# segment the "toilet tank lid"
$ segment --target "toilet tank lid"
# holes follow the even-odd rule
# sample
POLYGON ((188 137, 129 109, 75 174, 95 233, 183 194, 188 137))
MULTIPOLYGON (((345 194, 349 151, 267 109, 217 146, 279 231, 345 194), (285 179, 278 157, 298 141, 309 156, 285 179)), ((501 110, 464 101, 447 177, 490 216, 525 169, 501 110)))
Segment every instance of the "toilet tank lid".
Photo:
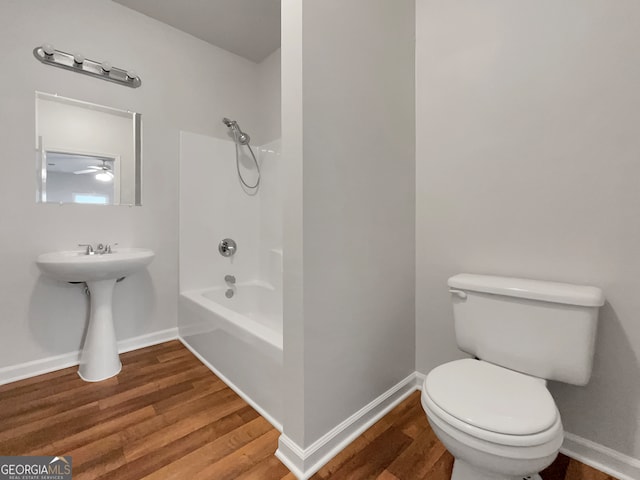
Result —
POLYGON ((449 278, 448 284, 450 288, 463 290, 550 302, 580 306, 599 307, 603 305, 605 301, 604 294, 600 288, 592 286, 586 286, 555 282, 516 278, 462 273, 449 278))

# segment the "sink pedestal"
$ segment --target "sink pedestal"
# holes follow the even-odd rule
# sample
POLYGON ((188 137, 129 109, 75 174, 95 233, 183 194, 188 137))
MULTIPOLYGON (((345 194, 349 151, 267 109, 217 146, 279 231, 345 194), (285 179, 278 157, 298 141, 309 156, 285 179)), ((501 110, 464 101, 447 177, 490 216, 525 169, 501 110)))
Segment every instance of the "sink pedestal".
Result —
POLYGON ((119 359, 112 314, 112 303, 114 286, 118 278, 122 278, 137 272, 147 266, 155 256, 152 250, 141 248, 124 248, 115 250, 110 253, 89 255, 84 251, 63 251, 40 254, 36 262, 42 273, 62 281, 76 283, 85 282, 90 292, 91 312, 83 350, 80 356, 79 376, 86 381, 97 382, 117 375, 121 369, 121 363, 119 359))
POLYGON ((119 358, 112 313, 113 290, 117 279, 86 281, 90 294, 90 303, 91 311, 84 346, 80 358, 79 377, 88 382, 98 382, 117 375, 121 369, 121 363, 119 358))

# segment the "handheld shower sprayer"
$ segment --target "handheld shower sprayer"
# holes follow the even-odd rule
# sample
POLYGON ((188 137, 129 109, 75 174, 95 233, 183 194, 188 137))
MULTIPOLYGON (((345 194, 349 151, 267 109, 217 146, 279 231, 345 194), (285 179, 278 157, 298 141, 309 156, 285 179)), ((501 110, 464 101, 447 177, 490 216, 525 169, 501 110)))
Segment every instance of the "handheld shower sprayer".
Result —
POLYGON ((237 141, 242 145, 248 145, 250 141, 250 136, 241 130, 237 122, 238 121, 227 119, 229 118, 224 117, 222 121, 226 126, 232 130, 237 141))
POLYGON ((254 153, 250 145, 250 136, 241 130, 237 122, 226 117, 221 120, 227 127, 231 129, 234 138, 236 150, 236 165, 239 178, 242 184, 249 189, 257 189, 261 180, 260 168, 254 153), (245 182, 245 181, 240 170, 239 161, 239 145, 248 147, 257 170, 258 177, 255 184, 251 185, 245 182))

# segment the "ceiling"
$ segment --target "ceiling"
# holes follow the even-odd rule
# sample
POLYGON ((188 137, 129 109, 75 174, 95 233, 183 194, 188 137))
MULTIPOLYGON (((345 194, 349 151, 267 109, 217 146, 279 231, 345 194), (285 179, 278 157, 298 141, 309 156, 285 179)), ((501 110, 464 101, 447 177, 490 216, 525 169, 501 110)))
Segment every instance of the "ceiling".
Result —
POLYGON ((258 63, 280 47, 280 0, 112 0, 116 2, 176 28, 214 45, 258 63))
POLYGON ((113 168, 113 160, 105 157, 79 155, 75 154, 54 152, 48 151, 46 155, 47 161, 47 172, 62 173, 70 173, 87 169, 90 166, 102 166, 104 160, 107 165, 113 168))

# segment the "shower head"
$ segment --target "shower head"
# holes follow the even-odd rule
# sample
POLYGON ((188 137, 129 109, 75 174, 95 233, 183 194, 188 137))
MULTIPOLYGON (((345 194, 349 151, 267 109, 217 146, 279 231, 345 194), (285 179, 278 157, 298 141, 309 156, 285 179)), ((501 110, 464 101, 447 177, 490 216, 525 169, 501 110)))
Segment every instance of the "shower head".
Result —
POLYGON ((224 117, 222 121, 227 127, 232 129, 236 141, 242 145, 248 145, 250 141, 250 136, 242 131, 239 126, 237 122, 226 117, 224 117))
MULTIPOLYGON (((236 121, 225 117, 221 120, 227 127, 231 129, 235 145, 236 161, 236 167, 239 179, 244 188, 248 189, 252 192, 257 192, 257 188, 259 187, 261 175, 260 174, 260 167, 255 155, 250 145, 250 139, 249 135, 243 132, 236 121), (243 177, 240 167, 240 146, 245 146, 247 147, 255 165, 258 177, 254 184, 247 183, 243 177)), ((256 193, 251 193, 252 195, 256 193)))

